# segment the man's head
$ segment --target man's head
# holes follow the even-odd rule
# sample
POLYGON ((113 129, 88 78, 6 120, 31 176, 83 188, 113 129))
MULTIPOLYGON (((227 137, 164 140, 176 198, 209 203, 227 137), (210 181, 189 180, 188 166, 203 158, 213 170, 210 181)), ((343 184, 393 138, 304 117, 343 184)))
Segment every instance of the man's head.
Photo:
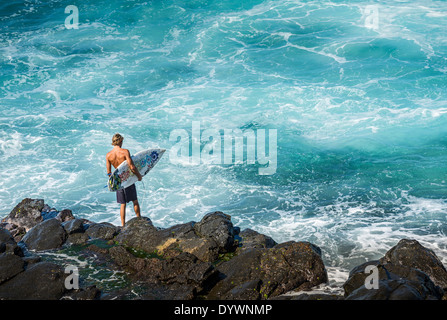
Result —
POLYGON ((118 133, 117 133, 113 136, 112 141, 112 145, 115 146, 121 146, 123 142, 124 138, 125 137, 123 137, 118 133))

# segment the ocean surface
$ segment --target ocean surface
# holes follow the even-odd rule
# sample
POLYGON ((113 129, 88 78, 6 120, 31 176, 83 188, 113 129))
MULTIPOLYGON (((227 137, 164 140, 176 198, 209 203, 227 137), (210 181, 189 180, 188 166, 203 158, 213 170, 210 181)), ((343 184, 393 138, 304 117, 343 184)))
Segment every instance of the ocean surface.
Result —
MULTIPOLYGON (((142 212, 159 227, 199 220, 208 212, 219 210, 231 215, 233 223, 243 229, 248 227, 271 236, 278 242, 291 240, 312 242, 321 248, 331 281, 344 279, 351 268, 368 260, 379 258, 402 238, 413 238, 434 251, 447 264, 447 2, 425 0, 400 1, 192 0, 123 1, 119 0, 21 1, 10 0, 0 2, 0 218, 6 216, 23 197, 43 198, 47 204, 59 210, 70 208, 77 217, 120 224, 119 209, 114 193, 107 191, 105 159, 114 133, 119 132, 125 137, 123 146, 134 153, 146 148, 159 147, 169 150, 156 166, 137 186, 142 212), (259 175, 260 162, 222 163, 175 161, 169 151, 179 144, 174 132, 185 131, 194 147, 193 123, 200 124, 200 130, 228 130, 276 132, 276 171, 267 175, 259 175), (71 5, 78 9, 77 19, 64 9, 71 5)), ((204 139, 200 147, 210 146, 214 141, 204 139)), ((135 216, 128 207, 127 220, 135 216)))

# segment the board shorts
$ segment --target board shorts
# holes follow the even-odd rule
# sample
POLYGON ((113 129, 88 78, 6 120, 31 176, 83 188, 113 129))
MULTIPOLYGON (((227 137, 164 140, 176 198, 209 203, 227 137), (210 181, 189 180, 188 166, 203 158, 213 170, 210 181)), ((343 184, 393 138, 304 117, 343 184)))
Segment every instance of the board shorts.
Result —
POLYGON ((135 184, 132 185, 126 188, 116 191, 117 201, 117 202, 121 204, 125 204, 131 201, 133 201, 137 200, 137 194, 135 184))

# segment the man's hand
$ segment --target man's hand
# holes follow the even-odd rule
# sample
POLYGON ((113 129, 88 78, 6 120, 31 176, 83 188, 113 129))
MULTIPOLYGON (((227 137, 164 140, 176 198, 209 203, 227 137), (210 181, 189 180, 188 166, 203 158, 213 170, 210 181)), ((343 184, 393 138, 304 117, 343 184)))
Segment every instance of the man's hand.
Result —
POLYGON ((142 179, 141 173, 140 175, 138 172, 137 178, 138 176, 138 181, 141 181, 142 179))

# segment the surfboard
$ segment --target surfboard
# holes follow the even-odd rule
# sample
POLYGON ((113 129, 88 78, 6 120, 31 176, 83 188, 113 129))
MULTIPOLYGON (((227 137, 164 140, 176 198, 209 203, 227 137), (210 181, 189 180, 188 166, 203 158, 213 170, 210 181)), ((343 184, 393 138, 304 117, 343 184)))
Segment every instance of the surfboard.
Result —
MULTIPOLYGON (((138 181, 137 176, 133 174, 126 160, 120 165, 118 166, 109 178, 108 185, 109 191, 116 191, 130 186, 138 181)), ((135 166, 143 177, 156 165, 166 150, 167 149, 149 149, 138 152, 133 156, 131 156, 135 166)))

